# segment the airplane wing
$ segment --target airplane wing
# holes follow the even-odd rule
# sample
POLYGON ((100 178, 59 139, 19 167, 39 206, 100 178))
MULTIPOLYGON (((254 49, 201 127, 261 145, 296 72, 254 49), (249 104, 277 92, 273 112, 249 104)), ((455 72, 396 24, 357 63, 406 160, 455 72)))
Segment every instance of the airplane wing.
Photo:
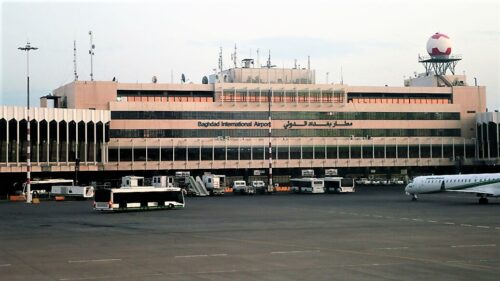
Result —
POLYGON ((453 189, 446 190, 446 191, 453 192, 466 193, 483 194, 489 196, 495 197, 500 196, 500 186, 492 184, 487 184, 489 185, 484 185, 471 187, 460 189, 453 190, 453 189))

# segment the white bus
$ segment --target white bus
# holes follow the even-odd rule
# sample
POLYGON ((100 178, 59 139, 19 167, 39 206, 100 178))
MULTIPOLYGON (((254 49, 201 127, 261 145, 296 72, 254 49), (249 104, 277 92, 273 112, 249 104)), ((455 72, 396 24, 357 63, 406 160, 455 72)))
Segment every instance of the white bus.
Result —
MULTIPOLYGON (((73 180, 67 179, 36 179, 30 181, 30 191, 33 197, 37 198, 40 197, 49 197, 53 186, 62 185, 69 186, 73 186, 73 180)), ((22 186, 22 191, 18 191, 22 195, 27 196, 27 185, 25 181, 22 186)))
POLYGON ((298 179, 291 179, 291 191, 295 193, 323 193, 325 192, 324 187, 324 183, 323 179, 311 178, 302 178, 298 179))
POLYGON ((325 188, 325 192, 330 193, 342 193, 355 192, 354 178, 333 177, 325 177, 324 180, 325 188))
POLYGON ((95 191, 94 210, 99 211, 118 211, 139 210, 162 209, 176 209, 185 207, 184 196, 181 188, 175 187, 165 187, 143 186, 137 185, 144 181, 142 177, 135 177, 129 176, 123 178, 122 183, 126 183, 121 188, 101 189, 95 191))

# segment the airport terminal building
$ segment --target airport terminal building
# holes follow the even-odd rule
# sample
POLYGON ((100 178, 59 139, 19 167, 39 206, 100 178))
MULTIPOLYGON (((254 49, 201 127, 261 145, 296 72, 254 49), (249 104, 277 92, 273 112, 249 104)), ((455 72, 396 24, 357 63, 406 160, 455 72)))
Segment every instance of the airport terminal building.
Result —
MULTIPOLYGON (((499 165, 499 112, 486 112, 485 86, 468 86, 464 75, 426 73, 404 80, 404 86, 351 86, 343 83, 333 84, 315 84, 315 71, 309 68, 297 68, 253 67, 252 60, 246 59, 241 66, 220 71, 203 79, 203 84, 183 83, 125 83, 114 81, 75 81, 54 90, 52 95, 41 98, 41 108, 31 109, 32 156, 33 172, 72 171, 78 157, 81 171, 133 172, 170 173, 166 171, 188 170, 198 173, 216 170, 229 174, 265 174, 269 165, 267 152, 270 141, 272 149, 272 164, 275 175, 298 175, 301 169, 315 169, 319 175, 323 169, 336 168, 340 174, 405 174, 409 172, 445 170, 478 165, 499 165), (52 101, 55 108, 47 108, 52 101), (267 136, 271 125, 271 139, 267 136)), ((26 170, 26 149, 25 132, 27 112, 25 108, 3 106, 0 111, 0 173, 5 174, 19 174, 26 170)))

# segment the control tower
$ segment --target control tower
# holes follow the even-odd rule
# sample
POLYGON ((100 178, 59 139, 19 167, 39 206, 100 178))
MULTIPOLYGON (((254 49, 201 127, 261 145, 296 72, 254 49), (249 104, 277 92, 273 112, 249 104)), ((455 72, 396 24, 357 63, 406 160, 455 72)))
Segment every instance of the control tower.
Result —
POLYGON ((452 75, 455 75, 455 67, 458 62, 462 59, 460 55, 451 55, 452 49, 452 45, 450 39, 447 35, 440 33, 436 33, 431 36, 427 42, 427 51, 429 56, 419 56, 419 62, 423 64, 426 71, 426 75, 433 73, 440 76, 444 76, 449 69, 452 75))

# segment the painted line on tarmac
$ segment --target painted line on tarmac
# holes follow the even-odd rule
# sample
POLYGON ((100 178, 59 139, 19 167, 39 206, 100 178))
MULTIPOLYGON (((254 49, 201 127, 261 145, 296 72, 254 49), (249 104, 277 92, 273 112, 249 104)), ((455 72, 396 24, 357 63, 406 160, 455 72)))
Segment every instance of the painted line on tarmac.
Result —
POLYGON ((480 228, 489 229, 490 227, 489 226, 477 225, 476 228, 480 228))
POLYGON ((449 225, 455 225, 455 223, 451 222, 444 222, 444 224, 449 225))
POLYGON ((466 224, 460 224, 461 226, 466 227, 471 227, 474 225, 466 224))
POLYGON ((228 254, 224 253, 219 253, 217 254, 206 254, 188 255, 174 256, 174 258, 192 258, 209 257, 219 257, 228 256, 228 254))
POLYGON ((10 264, 0 264, 0 267, 9 267, 12 265, 10 264))
POLYGON ((457 245, 449 246, 452 248, 465 248, 482 247, 496 247, 496 244, 484 244, 480 245, 457 245))
POLYGON ((405 249, 409 249, 409 247, 389 247, 387 248, 376 248, 376 250, 396 250, 405 249))
POLYGON ((112 258, 114 259, 100 259, 82 260, 68 260, 68 263, 81 263, 98 262, 107 262, 122 261, 122 259, 118 259, 112 258))
POLYGON ((433 223, 437 223, 438 221, 433 220, 429 220, 426 222, 433 223))
POLYGON ((201 254, 197 255, 188 255, 178 256, 174 256, 174 258, 195 258, 204 257, 208 257, 208 255, 204 254, 201 254))
POLYGON ((319 250, 306 250, 300 251, 296 250, 298 251, 277 251, 269 253, 271 254, 290 254, 307 253, 316 253, 321 251, 319 250))
POLYGON ((88 277, 70 278, 60 278, 59 281, 69 281, 86 280, 109 280, 116 277, 117 276, 97 276, 93 277, 88 277))

